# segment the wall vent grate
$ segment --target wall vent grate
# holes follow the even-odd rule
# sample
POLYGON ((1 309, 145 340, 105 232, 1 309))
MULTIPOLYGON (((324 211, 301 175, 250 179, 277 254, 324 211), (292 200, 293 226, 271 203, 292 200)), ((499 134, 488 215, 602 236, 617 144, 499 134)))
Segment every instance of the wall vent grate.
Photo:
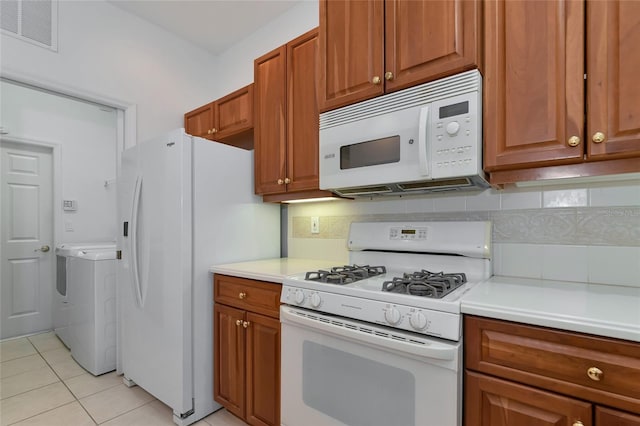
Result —
POLYGON ((0 28, 3 34, 9 35, 32 44, 52 50, 57 52, 58 46, 58 39, 57 35, 58 23, 58 0, 2 0, 0 3, 0 28))

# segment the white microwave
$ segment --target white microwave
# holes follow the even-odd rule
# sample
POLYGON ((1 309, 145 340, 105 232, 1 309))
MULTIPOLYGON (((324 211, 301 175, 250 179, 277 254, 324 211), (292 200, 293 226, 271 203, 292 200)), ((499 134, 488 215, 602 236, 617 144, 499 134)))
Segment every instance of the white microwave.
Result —
POLYGON ((320 140, 319 144, 320 172, 320 188, 348 197, 357 196, 390 195, 489 188, 482 169, 482 77, 478 70, 472 70, 320 114, 320 140))

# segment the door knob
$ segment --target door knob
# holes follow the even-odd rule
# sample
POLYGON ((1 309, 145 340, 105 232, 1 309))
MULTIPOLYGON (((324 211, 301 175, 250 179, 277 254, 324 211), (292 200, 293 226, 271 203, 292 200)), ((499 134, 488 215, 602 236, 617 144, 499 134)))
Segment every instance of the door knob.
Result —
POLYGON ((34 250, 35 251, 47 252, 51 249, 50 248, 48 245, 44 245, 39 248, 34 250))
POLYGON ((604 141, 605 137, 604 133, 600 132, 596 132, 592 137, 592 141, 595 143, 601 143, 604 141))

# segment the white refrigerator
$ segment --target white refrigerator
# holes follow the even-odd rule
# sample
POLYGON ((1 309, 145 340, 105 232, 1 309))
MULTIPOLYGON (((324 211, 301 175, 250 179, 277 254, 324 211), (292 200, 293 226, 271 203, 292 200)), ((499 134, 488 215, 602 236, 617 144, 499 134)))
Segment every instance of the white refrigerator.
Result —
POLYGON ((280 206, 263 203, 253 192, 253 152, 187 135, 182 128, 163 136, 123 151, 120 177, 118 181, 118 207, 121 230, 118 241, 123 257, 118 261, 119 337, 120 368, 128 385, 136 384, 173 409, 174 423, 187 426, 221 407, 213 399, 213 290, 209 265, 280 256, 280 206))

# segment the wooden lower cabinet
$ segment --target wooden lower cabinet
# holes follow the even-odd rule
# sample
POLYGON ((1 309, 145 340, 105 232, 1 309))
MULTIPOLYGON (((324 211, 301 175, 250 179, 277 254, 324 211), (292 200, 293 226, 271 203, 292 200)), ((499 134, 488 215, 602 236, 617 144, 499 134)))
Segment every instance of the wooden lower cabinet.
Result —
POLYGON ((238 278, 216 275, 214 281, 216 300, 214 307, 214 399, 232 413, 251 425, 264 426, 273 426, 280 425, 280 322, 277 314, 268 308, 274 299, 268 294, 269 287, 276 288, 279 295, 279 285, 238 278), (270 313, 267 315, 250 311, 252 303, 261 311, 270 313), (224 300, 235 306, 219 303, 219 299, 224 300), (230 298, 232 294, 236 294, 237 302, 230 298))
POLYGON ((543 426, 569 426, 578 425, 591 426, 592 405, 581 401, 536 389, 531 387, 473 372, 465 372, 465 425, 470 426, 525 426, 530 425, 543 426))
POLYGON ((603 407, 596 407, 595 414, 595 424, 598 426, 640 426, 640 415, 635 415, 603 407))
POLYGON ((465 316, 464 325, 465 366, 464 417, 466 426, 534 426, 551 425, 574 426, 640 426, 640 343, 583 334, 473 316, 465 316))

